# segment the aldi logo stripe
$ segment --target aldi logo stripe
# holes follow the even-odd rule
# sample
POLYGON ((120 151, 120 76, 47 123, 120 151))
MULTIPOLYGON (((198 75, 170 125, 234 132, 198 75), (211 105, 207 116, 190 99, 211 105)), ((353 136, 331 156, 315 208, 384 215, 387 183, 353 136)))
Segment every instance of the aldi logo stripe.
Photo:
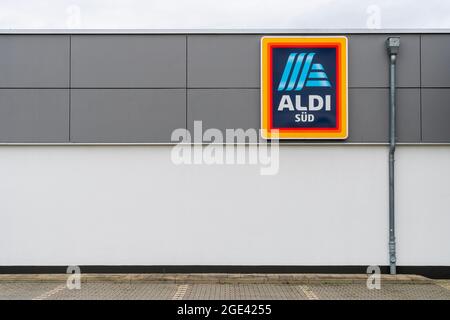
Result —
POLYGON ((315 53, 311 53, 307 54, 305 62, 303 63, 306 53, 291 53, 288 58, 284 69, 283 74, 278 86, 278 91, 292 91, 295 87, 295 91, 299 91, 303 89, 306 79, 306 87, 331 87, 331 85, 324 70, 323 66, 319 63, 312 64, 315 53), (291 74, 292 64, 297 56, 297 58, 294 69, 291 74), (285 87, 290 74, 290 80, 286 89, 285 87), (299 72, 303 64, 303 69, 301 73, 299 72), (294 86, 297 82, 297 87, 294 86), (298 77, 300 73, 300 79, 298 77))

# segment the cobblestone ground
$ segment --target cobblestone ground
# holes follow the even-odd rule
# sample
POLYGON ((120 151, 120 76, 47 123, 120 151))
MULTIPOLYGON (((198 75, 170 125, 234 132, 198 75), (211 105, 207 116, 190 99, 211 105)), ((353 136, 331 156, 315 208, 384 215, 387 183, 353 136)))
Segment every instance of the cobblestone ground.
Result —
POLYGON ((81 284, 81 289, 68 289, 64 283, 52 282, 0 282, 0 300, 14 299, 25 300, 71 300, 100 299, 104 300, 113 299, 135 299, 156 300, 160 299, 175 300, 182 300, 211 299, 226 300, 230 299, 241 300, 251 299, 258 300, 270 299, 293 300, 343 299, 428 299, 450 300, 450 281, 438 281, 434 284, 382 284, 380 290, 368 290, 364 283, 344 284, 319 284, 297 285, 267 284, 188 284, 136 282, 130 283, 106 282, 89 282, 81 284))

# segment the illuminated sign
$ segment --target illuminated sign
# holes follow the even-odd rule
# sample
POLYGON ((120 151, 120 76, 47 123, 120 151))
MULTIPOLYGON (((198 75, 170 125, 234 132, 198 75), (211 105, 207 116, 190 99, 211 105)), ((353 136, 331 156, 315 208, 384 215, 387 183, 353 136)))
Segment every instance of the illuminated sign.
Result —
POLYGON ((347 37, 263 37, 261 41, 261 125, 263 137, 267 139, 277 137, 281 139, 346 139, 348 134, 347 121, 347 37))

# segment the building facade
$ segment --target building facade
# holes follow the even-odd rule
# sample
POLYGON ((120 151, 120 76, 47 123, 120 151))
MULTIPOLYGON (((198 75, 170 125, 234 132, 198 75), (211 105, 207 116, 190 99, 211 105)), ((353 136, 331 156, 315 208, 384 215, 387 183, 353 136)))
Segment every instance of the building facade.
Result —
POLYGON ((391 35, 400 36, 401 42, 397 65, 397 92, 396 228, 398 265, 406 267, 438 267, 449 272, 450 254, 450 33, 442 31, 345 31, 250 31, 66 31, 3 31, 0 35, 0 192, 0 267, 41 266, 198 266, 217 271, 217 266, 270 266, 298 270, 310 266, 322 267, 388 265, 388 195, 389 61, 384 41, 391 35), (294 141, 280 142, 278 174, 261 176, 257 165, 203 165, 175 164, 171 156, 174 145, 171 135, 176 128, 194 129, 194 121, 202 121, 203 130, 214 128, 222 132, 229 128, 260 129, 260 41, 264 35, 310 36, 315 35, 345 35, 348 39, 348 138, 344 140, 294 141))

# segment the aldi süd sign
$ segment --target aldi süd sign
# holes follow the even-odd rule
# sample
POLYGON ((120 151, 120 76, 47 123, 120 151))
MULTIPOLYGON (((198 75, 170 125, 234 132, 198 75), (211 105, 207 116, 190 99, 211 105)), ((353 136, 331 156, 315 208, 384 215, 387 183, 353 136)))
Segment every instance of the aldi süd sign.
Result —
POLYGON ((263 137, 267 139, 273 138, 286 139, 346 139, 348 134, 347 121, 347 37, 263 37, 261 41, 261 125, 263 137))

